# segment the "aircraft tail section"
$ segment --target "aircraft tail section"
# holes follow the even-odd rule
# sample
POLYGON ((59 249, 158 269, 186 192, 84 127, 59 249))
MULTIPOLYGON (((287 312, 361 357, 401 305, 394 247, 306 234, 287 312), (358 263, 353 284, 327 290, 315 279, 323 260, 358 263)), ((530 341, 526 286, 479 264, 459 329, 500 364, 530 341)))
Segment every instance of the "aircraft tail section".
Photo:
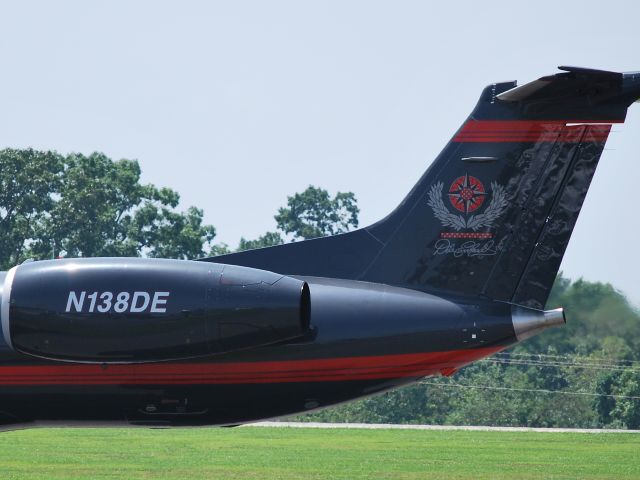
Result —
POLYGON ((624 121, 628 106, 640 96, 640 73, 619 73, 563 66, 563 72, 517 87, 515 82, 496 83, 485 88, 474 111, 400 205, 389 215, 372 226, 341 235, 211 258, 206 260, 263 268, 285 274, 334 277, 385 283, 422 290, 436 290, 465 295, 477 295, 543 309, 612 125, 624 121))
POLYGON ((499 255, 483 289, 483 293, 492 298, 506 299, 504 293, 509 294, 508 300, 513 303, 543 309, 551 289, 605 144, 611 125, 586 125, 564 126, 561 139, 553 143, 561 145, 551 152, 528 199, 522 199, 523 208, 519 217, 514 220, 507 246, 499 255))

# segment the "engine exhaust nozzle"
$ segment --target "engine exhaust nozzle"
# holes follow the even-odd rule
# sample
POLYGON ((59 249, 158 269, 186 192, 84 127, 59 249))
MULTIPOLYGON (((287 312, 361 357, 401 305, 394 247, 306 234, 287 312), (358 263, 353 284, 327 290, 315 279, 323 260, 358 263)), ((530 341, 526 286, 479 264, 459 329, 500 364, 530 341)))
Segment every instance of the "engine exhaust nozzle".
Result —
POLYGON ((512 305, 512 321, 515 334, 517 341, 519 342, 536 335, 549 328, 565 324, 566 320, 563 309, 559 308, 552 310, 546 311, 528 308, 522 306, 512 305))

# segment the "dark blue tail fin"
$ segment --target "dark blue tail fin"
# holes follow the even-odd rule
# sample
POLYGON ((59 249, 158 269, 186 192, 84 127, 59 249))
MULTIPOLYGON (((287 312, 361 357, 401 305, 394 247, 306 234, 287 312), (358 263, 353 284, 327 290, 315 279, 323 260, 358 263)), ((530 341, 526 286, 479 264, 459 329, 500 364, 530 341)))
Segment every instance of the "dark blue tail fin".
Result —
POLYGON ((610 130, 611 124, 623 122, 629 105, 640 96, 640 73, 619 73, 562 66, 563 72, 517 87, 515 82, 493 84, 485 88, 474 111, 400 205, 387 217, 371 226, 341 235, 215 257, 204 260, 261 268, 285 274, 344 278, 391 284, 422 290, 437 290, 467 295, 478 295, 537 308, 544 306, 610 130))

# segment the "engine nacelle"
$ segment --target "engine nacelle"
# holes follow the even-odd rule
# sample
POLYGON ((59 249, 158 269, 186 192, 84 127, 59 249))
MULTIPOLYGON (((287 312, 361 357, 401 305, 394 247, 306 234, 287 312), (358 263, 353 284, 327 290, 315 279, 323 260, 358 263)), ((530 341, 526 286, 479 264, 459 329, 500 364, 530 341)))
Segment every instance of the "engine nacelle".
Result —
POLYGON ((128 258, 92 258, 32 262, 15 267, 7 273, 2 291, 0 318, 5 342, 19 352, 43 358, 79 362, 114 363, 131 363, 170 360, 215 354, 261 346, 301 337, 308 331, 310 319, 310 296, 307 284, 300 280, 266 271, 238 266, 191 261, 128 258))

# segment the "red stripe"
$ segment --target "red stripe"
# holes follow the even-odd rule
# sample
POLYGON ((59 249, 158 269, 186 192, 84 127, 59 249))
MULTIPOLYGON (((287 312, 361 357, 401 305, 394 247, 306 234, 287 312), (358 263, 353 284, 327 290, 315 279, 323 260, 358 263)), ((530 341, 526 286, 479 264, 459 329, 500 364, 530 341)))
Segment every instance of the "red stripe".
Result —
POLYGON ((481 120, 468 120, 454 138, 453 142, 478 142, 482 143, 493 142, 499 143, 506 142, 557 142, 575 143, 580 141, 585 128, 587 129, 585 141, 589 142, 606 141, 612 124, 620 121, 580 121, 560 120, 530 121, 525 120, 507 121, 481 120), (589 123, 589 125, 565 126, 572 123, 589 123))
POLYGON ((164 363, 133 365, 112 365, 105 367, 98 365, 77 365, 73 364, 38 366, 0 366, 0 385, 93 385, 168 384, 240 384, 345 381, 425 376, 450 368, 458 368, 499 351, 504 347, 486 347, 476 349, 394 355, 268 362, 208 363, 164 363))

